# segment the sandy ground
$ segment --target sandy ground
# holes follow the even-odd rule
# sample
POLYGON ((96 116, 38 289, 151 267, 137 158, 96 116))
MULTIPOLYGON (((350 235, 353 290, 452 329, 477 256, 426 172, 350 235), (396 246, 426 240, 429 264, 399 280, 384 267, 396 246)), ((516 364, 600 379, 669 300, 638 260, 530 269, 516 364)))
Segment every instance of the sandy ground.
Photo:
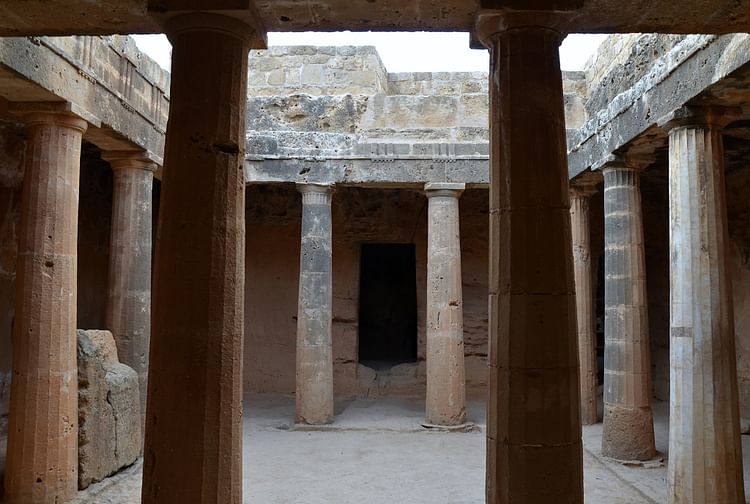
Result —
MULTIPOLYGON (((380 504, 384 503, 433 504, 484 504, 484 466, 485 462, 484 405, 480 400, 469 404, 469 419, 477 424, 475 429, 465 432, 450 433, 427 431, 420 426, 424 403, 418 399, 400 398, 342 401, 338 403, 335 426, 321 430, 296 429, 293 422, 294 397, 252 396, 246 402, 244 461, 244 504, 380 504)), ((601 439, 601 424, 584 428, 585 491, 587 504, 633 504, 666 502, 666 466, 657 463, 648 468, 628 466, 602 459, 599 455, 601 439)), ((141 466, 140 461, 132 467, 81 493, 75 504, 128 504, 139 502, 141 466)), ((664 454, 667 449, 667 403, 655 403, 657 449, 664 454)), ((746 482, 750 482, 750 457, 745 456, 746 482)), ((750 454, 750 437, 743 436, 744 453, 750 454)))

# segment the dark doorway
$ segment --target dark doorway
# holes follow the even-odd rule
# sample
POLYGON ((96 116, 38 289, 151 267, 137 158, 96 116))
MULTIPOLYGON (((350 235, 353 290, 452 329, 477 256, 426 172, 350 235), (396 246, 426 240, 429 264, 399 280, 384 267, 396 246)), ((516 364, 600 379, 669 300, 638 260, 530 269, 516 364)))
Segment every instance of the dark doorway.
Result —
POLYGON ((417 311, 415 246, 411 244, 363 244, 361 256, 359 330, 359 361, 366 366, 376 369, 385 369, 401 363, 417 361, 417 311))

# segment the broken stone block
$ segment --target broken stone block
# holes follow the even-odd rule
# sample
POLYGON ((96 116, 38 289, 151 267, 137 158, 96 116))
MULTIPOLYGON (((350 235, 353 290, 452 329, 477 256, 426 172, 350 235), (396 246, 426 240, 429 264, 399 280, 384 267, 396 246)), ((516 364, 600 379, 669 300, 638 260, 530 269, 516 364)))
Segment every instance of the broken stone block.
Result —
POLYGON ((77 330, 79 439, 79 488, 82 489, 113 474, 122 468, 131 465, 140 455, 142 444, 138 375, 133 369, 119 362, 114 338, 109 331, 93 330, 77 330))

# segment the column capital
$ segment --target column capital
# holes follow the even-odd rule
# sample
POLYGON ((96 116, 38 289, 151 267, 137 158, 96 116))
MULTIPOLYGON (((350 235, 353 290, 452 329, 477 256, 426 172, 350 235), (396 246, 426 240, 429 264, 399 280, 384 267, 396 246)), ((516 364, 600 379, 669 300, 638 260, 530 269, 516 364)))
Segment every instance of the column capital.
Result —
POLYGON ((654 163, 656 156, 648 155, 620 155, 612 154, 592 165, 591 171, 601 171, 602 174, 614 170, 639 172, 654 163))
POLYGON ((425 193, 428 198, 433 197, 452 197, 459 198, 465 189, 465 184, 463 183, 430 182, 425 184, 424 189, 425 193))
POLYGON ((218 31, 242 39, 254 49, 267 49, 267 33, 253 0, 242 0, 230 2, 218 2, 214 0, 199 0, 186 3, 182 0, 148 0, 148 11, 163 27, 169 38, 182 32, 191 31, 218 31))
POLYGON ((661 118, 657 122, 658 126, 668 131, 681 127, 710 126, 722 128, 737 118, 742 112, 741 107, 731 107, 707 105, 701 105, 699 106, 684 106, 676 109, 661 118))
POLYGON ((56 125, 78 130, 83 134, 88 128, 90 122, 98 127, 98 121, 92 116, 70 102, 15 102, 10 104, 8 109, 16 116, 20 118, 27 127, 31 127, 41 125, 56 125))
POLYGON ((335 187, 334 184, 326 184, 304 183, 297 183, 296 186, 298 191, 303 194, 308 193, 319 193, 328 194, 333 192, 335 187))
POLYGON ((472 38, 472 48, 490 48, 499 35, 511 29, 524 29, 547 30, 557 33, 560 43, 565 34, 569 31, 570 19, 575 11, 583 7, 583 0, 480 0, 480 9, 475 17, 472 38))
POLYGON ((303 204, 330 204, 332 199, 332 195, 334 191, 334 185, 330 184, 304 184, 298 183, 296 185, 297 189, 302 195, 302 200, 303 204))
POLYGON ((101 156, 103 160, 109 162, 110 166, 113 171, 122 170, 142 170, 152 172, 157 172, 157 164, 146 151, 132 151, 124 150, 122 151, 103 151, 101 156))

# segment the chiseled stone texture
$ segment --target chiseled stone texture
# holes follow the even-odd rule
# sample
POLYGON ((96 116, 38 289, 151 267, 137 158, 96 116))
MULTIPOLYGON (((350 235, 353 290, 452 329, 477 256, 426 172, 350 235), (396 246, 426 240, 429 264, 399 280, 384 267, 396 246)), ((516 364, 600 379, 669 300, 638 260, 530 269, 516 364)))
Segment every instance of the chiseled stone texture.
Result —
POLYGON ((613 36, 608 39, 588 65, 586 71, 588 95, 585 106, 588 116, 585 123, 569 139, 569 173, 571 177, 601 162, 609 155, 630 144, 647 142, 655 138, 665 143, 665 131, 653 128, 661 118, 711 87, 713 96, 731 96, 747 101, 741 94, 747 92, 749 76, 747 63, 750 59, 750 35, 741 33, 724 35, 663 35, 641 34, 613 36))
MULTIPOLYGON (((422 72, 388 73, 374 47, 319 47, 295 46, 251 52, 248 89, 247 138, 247 177, 249 182, 360 183, 420 186, 429 182, 452 182, 486 185, 488 181, 488 76, 486 72, 422 72), (470 163, 458 177, 441 176, 445 163, 470 163), (299 162, 315 160, 316 165, 293 167, 278 164, 278 159, 299 162), (387 164, 393 160, 401 160, 395 167, 387 164), (348 160, 351 164, 342 164, 336 160, 348 160)), ((565 72, 563 80, 564 102, 569 138, 586 120, 584 102, 586 89, 583 72, 565 72)))
POLYGON ((78 484, 81 489, 101 480, 134 462, 140 454, 142 443, 138 374, 131 368, 119 362, 114 339, 110 331, 90 330, 77 330, 79 432, 78 436, 78 484))
POLYGON ((10 69, 13 77, 8 79, 7 87, 10 91, 5 96, 11 101, 50 101, 50 93, 59 100, 73 103, 81 114, 91 125, 87 133, 87 140, 105 150, 132 149, 134 145, 146 150, 154 159, 160 159, 163 153, 169 101, 170 74, 138 50, 133 39, 122 36, 79 36, 70 37, 8 38, 0 39, 0 67, 10 69), (40 91, 39 86, 50 92, 40 91))

